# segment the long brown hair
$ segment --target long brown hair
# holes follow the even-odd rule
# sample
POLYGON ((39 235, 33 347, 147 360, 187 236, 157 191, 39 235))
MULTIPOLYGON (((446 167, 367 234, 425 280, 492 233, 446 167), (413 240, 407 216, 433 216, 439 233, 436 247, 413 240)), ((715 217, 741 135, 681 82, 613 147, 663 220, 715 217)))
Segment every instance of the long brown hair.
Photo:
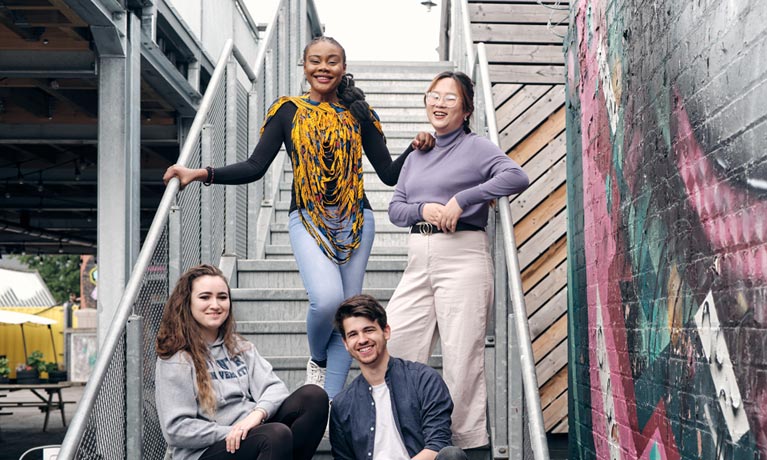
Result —
POLYGON ((171 295, 166 303, 156 340, 156 354, 162 359, 167 359, 179 352, 184 352, 194 366, 198 391, 198 401, 204 412, 212 417, 216 410, 216 403, 210 375, 208 369, 207 362, 210 355, 208 345, 203 338, 202 329, 192 315, 191 308, 192 288, 195 280, 203 276, 210 276, 219 277, 225 281, 229 292, 230 304, 229 315, 219 329, 219 334, 223 334, 224 345, 231 356, 235 356, 240 352, 239 339, 236 333, 231 304, 231 293, 228 282, 223 274, 218 268, 211 265, 203 264, 190 269, 179 278, 171 295))

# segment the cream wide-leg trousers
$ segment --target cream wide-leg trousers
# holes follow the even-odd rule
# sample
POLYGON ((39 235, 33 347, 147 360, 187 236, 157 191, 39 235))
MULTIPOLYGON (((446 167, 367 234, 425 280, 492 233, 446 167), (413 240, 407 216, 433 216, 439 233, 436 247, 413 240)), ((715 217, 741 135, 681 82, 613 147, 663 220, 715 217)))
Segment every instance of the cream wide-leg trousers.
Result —
POLYGON ((414 234, 409 235, 408 264, 401 280, 386 308, 388 320, 392 332, 388 347, 392 356, 427 364, 437 339, 441 339, 443 362, 443 376, 455 405, 452 417, 453 444, 463 449, 486 445, 489 441, 486 428, 486 413, 487 393, 484 368, 484 349, 488 311, 493 299, 493 268, 487 234, 482 231, 462 231, 454 233, 414 234))

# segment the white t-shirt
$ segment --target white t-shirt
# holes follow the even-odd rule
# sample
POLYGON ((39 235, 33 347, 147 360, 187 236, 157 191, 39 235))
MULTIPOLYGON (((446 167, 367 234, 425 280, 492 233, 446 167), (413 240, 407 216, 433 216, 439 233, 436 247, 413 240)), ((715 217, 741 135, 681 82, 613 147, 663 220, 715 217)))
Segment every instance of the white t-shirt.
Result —
POLYGON ((376 408, 376 430, 374 444, 374 455, 373 460, 408 460, 411 458, 406 449, 393 417, 393 413, 391 402, 390 393, 386 383, 371 387, 376 408))

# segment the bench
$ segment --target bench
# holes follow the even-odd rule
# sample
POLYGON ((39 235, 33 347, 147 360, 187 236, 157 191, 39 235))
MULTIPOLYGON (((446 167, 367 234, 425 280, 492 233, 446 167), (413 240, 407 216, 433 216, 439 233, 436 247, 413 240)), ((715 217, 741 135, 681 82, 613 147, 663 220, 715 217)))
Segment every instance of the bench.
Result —
POLYGON ((32 401, 0 401, 0 409, 12 407, 38 407, 41 411, 45 412, 45 418, 43 428, 43 432, 47 431, 47 427, 51 411, 60 410, 63 426, 66 427, 65 404, 73 404, 77 402, 73 401, 63 401, 61 390, 72 386, 71 382, 58 382, 60 383, 42 384, 0 384, 0 392, 5 391, 12 392, 26 390, 30 391, 38 400, 32 401), (47 392, 47 398, 39 392, 41 391, 47 392), (56 395, 56 400, 53 399, 56 395))

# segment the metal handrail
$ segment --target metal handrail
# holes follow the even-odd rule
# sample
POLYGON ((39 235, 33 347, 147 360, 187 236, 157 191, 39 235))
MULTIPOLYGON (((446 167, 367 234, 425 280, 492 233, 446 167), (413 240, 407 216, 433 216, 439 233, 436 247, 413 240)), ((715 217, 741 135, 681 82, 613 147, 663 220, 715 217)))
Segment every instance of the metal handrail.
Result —
MULTIPOLYGON (((513 230, 513 224, 508 196, 498 199, 498 204, 505 251, 509 289, 511 296, 515 329, 521 356, 522 376, 532 449, 536 460, 549 460, 549 455, 545 427, 543 420, 535 363, 522 284, 518 253, 513 230)), ((487 57, 484 43, 478 43, 477 48, 477 65, 483 91, 481 96, 484 101, 486 127, 491 141, 500 148, 500 144, 492 95, 487 57)))
MULTIPOLYGON (((152 255, 157 247, 179 188, 179 179, 173 178, 169 183, 162 197, 156 213, 132 271, 124 292, 108 331, 96 362, 63 442, 58 458, 60 460, 72 460, 75 456, 105 377, 113 355, 124 332, 129 318, 134 310, 134 305, 140 290, 143 277, 150 263, 152 255)), ((213 103, 215 93, 222 81, 230 57, 234 56, 248 76, 253 81, 256 75, 249 66, 242 54, 233 44, 233 39, 228 39, 224 46, 210 81, 185 141, 177 162, 181 165, 186 165, 201 133, 208 113, 213 103)))

